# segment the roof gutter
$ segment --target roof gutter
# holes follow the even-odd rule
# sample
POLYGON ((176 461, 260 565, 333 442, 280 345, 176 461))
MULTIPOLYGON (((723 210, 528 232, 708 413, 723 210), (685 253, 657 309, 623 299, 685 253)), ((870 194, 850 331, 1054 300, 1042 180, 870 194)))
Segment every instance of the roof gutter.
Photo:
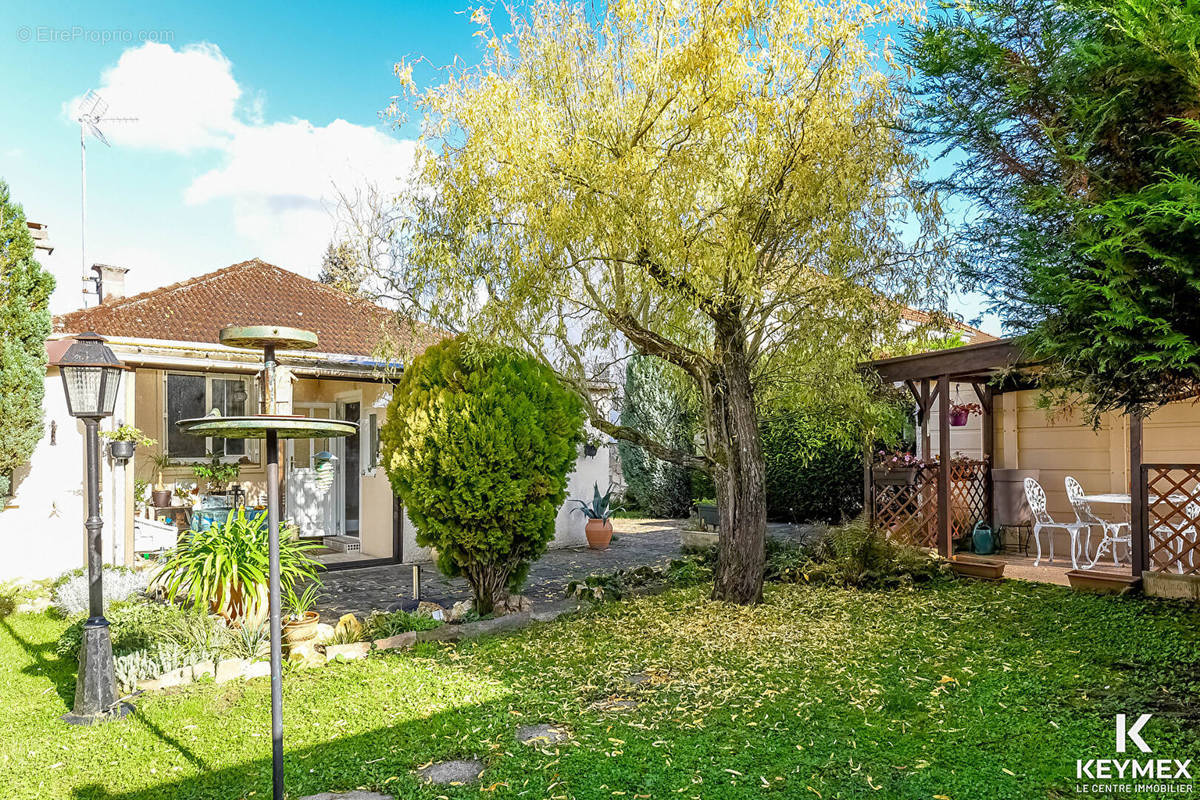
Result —
MULTIPOLYGON (((107 343, 129 367, 135 367, 243 374, 257 374, 262 367, 261 355, 255 352, 211 343, 187 342, 165 342, 161 340, 124 337, 107 337, 107 343)), ((277 355, 277 362, 288 367, 299 377, 385 383, 394 381, 403 369, 403 363, 347 354, 323 353, 308 351, 280 351, 277 355)))

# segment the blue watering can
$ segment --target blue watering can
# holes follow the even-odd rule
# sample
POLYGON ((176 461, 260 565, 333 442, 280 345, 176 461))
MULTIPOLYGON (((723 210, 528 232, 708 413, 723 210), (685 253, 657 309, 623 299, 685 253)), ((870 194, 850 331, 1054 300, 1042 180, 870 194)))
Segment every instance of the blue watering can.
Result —
POLYGON ((974 527, 972 535, 973 549, 974 553, 981 555, 986 555, 994 552, 994 540, 992 530, 985 521, 978 521, 974 527))

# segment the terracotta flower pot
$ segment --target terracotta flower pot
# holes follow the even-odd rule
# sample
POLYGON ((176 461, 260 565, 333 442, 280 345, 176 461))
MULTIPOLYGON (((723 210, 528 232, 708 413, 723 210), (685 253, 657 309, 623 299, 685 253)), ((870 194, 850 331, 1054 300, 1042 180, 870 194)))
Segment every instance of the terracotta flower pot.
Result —
POLYGON ((289 645, 294 645, 312 641, 317 635, 317 627, 320 619, 317 611, 308 611, 302 620, 289 619, 282 625, 282 633, 284 641, 289 645))
POLYGON ((171 506, 171 499, 173 494, 172 490, 166 489, 160 490, 156 489, 152 491, 152 504, 156 507, 163 508, 171 506))
POLYGON ((611 521, 595 519, 589 519, 585 527, 585 532, 590 550, 591 549, 603 550, 608 548, 610 544, 612 536, 612 528, 611 521))

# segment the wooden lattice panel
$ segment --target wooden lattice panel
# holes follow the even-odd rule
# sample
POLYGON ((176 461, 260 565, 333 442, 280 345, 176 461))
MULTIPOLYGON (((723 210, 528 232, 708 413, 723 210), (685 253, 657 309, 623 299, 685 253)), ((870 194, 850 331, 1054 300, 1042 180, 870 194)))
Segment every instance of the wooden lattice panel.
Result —
POLYGON ((987 477, 986 462, 979 461, 963 462, 952 462, 950 490, 951 530, 954 538, 970 534, 973 530, 976 523, 985 519, 987 506, 987 477))
MULTIPOLYGON (((939 466, 935 464, 918 469, 912 484, 897 485, 873 482, 874 521, 895 540, 922 547, 936 547, 938 527, 937 486, 939 466)), ((986 463, 979 461, 956 461, 951 464, 950 505, 952 536, 957 537, 968 534, 973 530, 975 523, 986 517, 987 477, 986 463)))
POLYGON ((1200 575, 1200 550, 1198 546, 1200 527, 1200 465, 1146 466, 1147 535, 1148 540, 1147 569, 1152 571, 1200 575))
POLYGON ((937 531, 937 504, 936 469, 925 467, 917 470, 912 484, 889 484, 873 482, 874 503, 874 522, 887 531, 890 537, 904 543, 922 547, 935 547, 937 531))

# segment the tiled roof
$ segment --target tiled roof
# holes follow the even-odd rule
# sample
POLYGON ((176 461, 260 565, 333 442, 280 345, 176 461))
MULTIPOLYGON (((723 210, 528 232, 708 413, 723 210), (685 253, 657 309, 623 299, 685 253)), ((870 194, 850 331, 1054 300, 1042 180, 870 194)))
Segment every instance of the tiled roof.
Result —
POLYGON ((220 329, 229 325, 279 325, 309 330, 318 334, 318 352, 363 356, 375 355, 386 341, 408 356, 441 339, 437 331, 425 326, 400 325, 391 310, 255 258, 188 280, 54 317, 55 331, 71 333, 93 331, 106 336, 192 342, 217 342, 220 329))
POLYGON ((967 343, 972 344, 997 340, 998 337, 953 318, 940 314, 935 316, 923 311, 907 307, 901 310, 901 317, 906 320, 921 325, 929 324, 935 321, 939 324, 944 324, 957 332, 962 333, 967 343))

